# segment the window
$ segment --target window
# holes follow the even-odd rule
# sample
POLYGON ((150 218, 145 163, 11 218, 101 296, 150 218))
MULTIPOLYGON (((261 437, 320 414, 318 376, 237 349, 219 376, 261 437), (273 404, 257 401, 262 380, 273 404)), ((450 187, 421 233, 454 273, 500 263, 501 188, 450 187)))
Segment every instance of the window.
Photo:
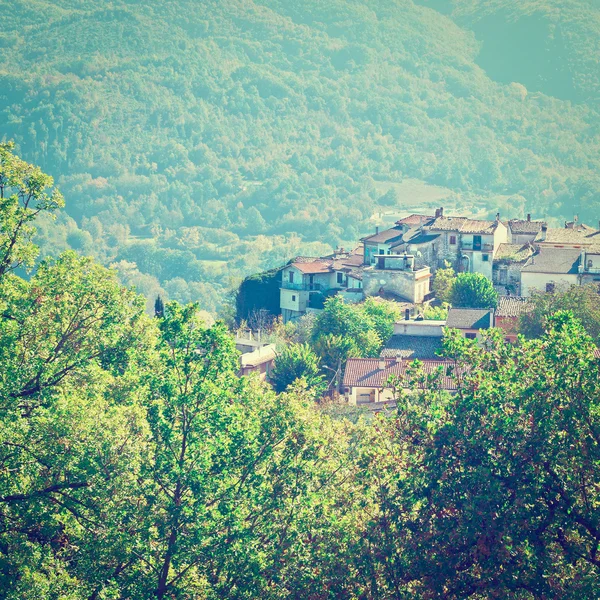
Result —
POLYGON ((546 287, 545 288, 547 293, 553 293, 555 289, 555 283, 551 282, 550 283, 546 283, 546 287))
POLYGON ((289 273, 289 282, 292 283, 294 282, 294 273, 295 272, 291 271, 289 273))
POLYGON ((291 297, 292 302, 295 302, 296 301, 296 297, 297 296, 293 295, 291 297))
POLYGON ((483 262, 489 262, 489 255, 487 254, 483 254, 482 257, 483 262))
POLYGON ((384 249, 380 249, 379 252, 380 255, 384 255, 385 254, 385 250, 384 249))
POLYGON ((474 333, 466 333, 465 336, 465 338, 472 340, 476 339, 476 334, 474 333))
POLYGON ((456 245, 456 237, 455 235, 451 235, 450 238, 450 242, 449 240, 450 245, 456 245))
POLYGON ((339 284, 343 284, 344 280, 344 274, 340 272, 338 272, 337 275, 337 283, 339 284))

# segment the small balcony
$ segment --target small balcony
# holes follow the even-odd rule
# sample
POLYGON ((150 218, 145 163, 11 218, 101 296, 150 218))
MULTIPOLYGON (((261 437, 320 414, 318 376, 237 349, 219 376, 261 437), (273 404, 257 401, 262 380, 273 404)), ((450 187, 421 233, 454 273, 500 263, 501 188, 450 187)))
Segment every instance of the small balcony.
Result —
POLYGON ((492 252, 494 248, 493 243, 481 243, 465 242, 461 242, 461 250, 474 251, 492 252))
POLYGON ((586 267, 582 265, 581 264, 578 268, 580 274, 600 274, 600 266, 598 267, 586 267))
POLYGON ((323 291, 323 286, 319 283, 294 283, 287 281, 283 281, 280 288, 284 289, 300 291, 323 291))

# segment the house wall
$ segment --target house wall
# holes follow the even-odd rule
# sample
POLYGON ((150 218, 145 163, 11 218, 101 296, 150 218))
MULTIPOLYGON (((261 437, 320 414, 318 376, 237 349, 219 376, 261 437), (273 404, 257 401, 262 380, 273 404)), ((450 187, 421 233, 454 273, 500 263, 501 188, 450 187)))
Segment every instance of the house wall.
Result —
POLYGON ((408 271, 375 269, 363 271, 363 284, 365 296, 377 296, 382 288, 386 292, 393 293, 414 303, 422 303, 425 295, 429 294, 429 282, 431 275, 428 268, 418 271, 408 271))
POLYGON ((389 255, 391 252, 391 243, 381 243, 365 242, 364 247, 364 263, 368 265, 375 263, 374 256, 379 255, 389 255))
POLYGON ((308 291, 296 290, 281 288, 280 291, 280 305, 282 309, 287 309, 301 312, 305 311, 307 306, 309 293, 308 291))
POLYGON ((579 277, 575 274, 554 274, 525 272, 521 272, 521 295, 529 298, 534 290, 545 291, 547 283, 554 283, 557 287, 565 285, 577 285, 579 277))
POLYGON ((502 288, 508 287, 514 295, 521 295, 521 271, 522 263, 500 262, 493 263, 492 278, 493 284, 502 288))
POLYGON ((394 401, 394 395, 391 388, 385 388, 382 390, 376 388, 356 387, 351 387, 347 395, 348 403, 353 405, 389 401, 394 401))

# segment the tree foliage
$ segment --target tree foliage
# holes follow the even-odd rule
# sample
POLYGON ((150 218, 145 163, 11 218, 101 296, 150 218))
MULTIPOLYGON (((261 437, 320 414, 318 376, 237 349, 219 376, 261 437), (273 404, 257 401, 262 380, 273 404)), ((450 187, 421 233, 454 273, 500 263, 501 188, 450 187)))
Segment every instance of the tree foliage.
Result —
POLYGON ((498 301, 498 295, 493 286, 492 282, 485 276, 479 273, 459 273, 456 278, 452 286, 451 299, 451 304, 456 307, 475 308, 491 308, 496 306, 498 301))
POLYGON ((548 320, 556 312, 560 310, 570 310, 582 324, 586 331, 596 342, 600 341, 600 291, 597 284, 588 284, 583 286, 570 286, 557 289, 552 293, 535 292, 531 297, 532 310, 522 316, 520 323, 520 329, 527 337, 539 337, 548 327, 548 320))
POLYGON ((308 344, 291 344, 284 347, 277 355, 274 368, 270 375, 270 379, 273 384, 275 391, 280 392, 286 391, 290 385, 294 383, 299 379, 303 380, 308 389, 312 390, 317 395, 323 391, 324 385, 323 377, 320 372, 319 358, 317 356, 308 344))

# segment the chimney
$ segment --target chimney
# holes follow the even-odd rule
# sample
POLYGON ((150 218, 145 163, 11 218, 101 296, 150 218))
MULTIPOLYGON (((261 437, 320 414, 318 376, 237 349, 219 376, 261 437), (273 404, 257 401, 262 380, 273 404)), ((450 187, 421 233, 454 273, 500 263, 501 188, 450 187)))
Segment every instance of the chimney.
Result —
POLYGON ((443 213, 444 209, 445 208, 441 207, 439 209, 439 216, 442 217, 443 217, 443 213))
POLYGON ((530 222, 531 220, 531 215, 529 212, 527 215, 527 222, 530 222))
POLYGON ((379 232, 379 226, 376 226, 375 229, 376 234, 380 233, 379 232))
POLYGON ((541 227, 541 232, 540 241, 545 241, 547 233, 547 224, 545 223, 543 223, 541 227))
POLYGON ((500 212, 496 213, 496 221, 500 221, 500 213, 498 213, 500 212))
POLYGON ((436 209, 435 212, 435 218, 438 218, 440 215, 440 209, 436 209))
POLYGON ((386 366, 386 362, 384 358, 381 358, 379 361, 379 370, 384 370, 386 366))
POLYGON ((410 320, 410 310, 411 309, 407 308, 405 310, 405 320, 408 321, 410 320))

